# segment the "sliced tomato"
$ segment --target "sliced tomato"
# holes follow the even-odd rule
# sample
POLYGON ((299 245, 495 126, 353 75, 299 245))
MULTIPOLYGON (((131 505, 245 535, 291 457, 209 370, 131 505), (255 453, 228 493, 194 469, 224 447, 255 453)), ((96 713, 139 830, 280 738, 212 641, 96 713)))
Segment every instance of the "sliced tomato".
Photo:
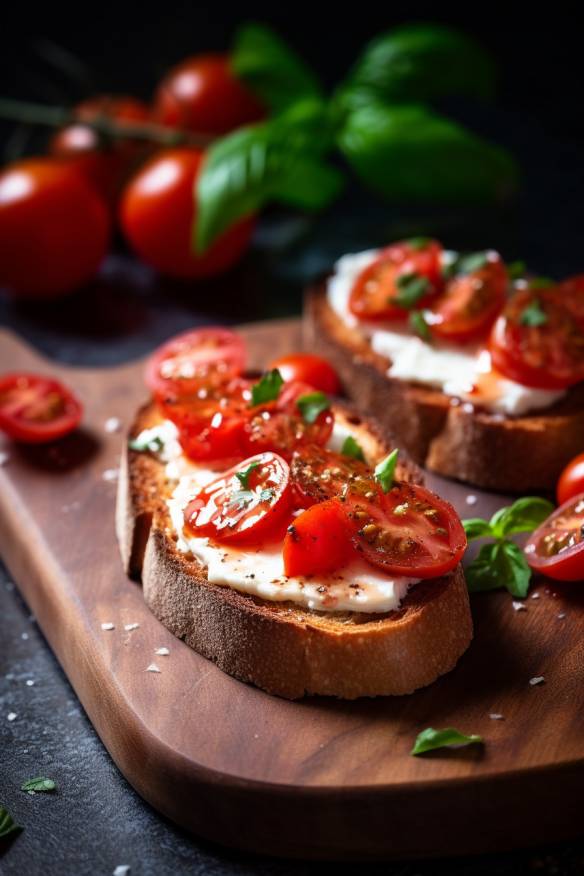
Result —
POLYGON ((488 260, 482 267, 470 272, 457 275, 448 281, 444 291, 434 302, 427 320, 434 335, 459 342, 469 341, 486 334, 504 306, 509 280, 506 268, 499 255, 493 252, 487 255, 488 260))
POLYGON ((421 578, 439 577, 450 571, 460 562, 466 547, 466 537, 458 515, 452 506, 423 487, 399 482, 386 494, 381 493, 372 501, 350 497, 345 504, 354 529, 354 541, 357 549, 365 560, 388 574, 421 578))
POLYGON ((313 505, 295 518, 288 528, 284 541, 283 550, 284 569, 287 576, 310 576, 329 573, 348 564, 356 554, 351 535, 351 526, 342 504, 337 498, 313 505))
POLYGON ((291 505, 291 494, 289 468, 285 460, 273 453, 267 452, 249 458, 239 463, 202 489, 195 499, 190 502, 184 513, 185 523, 195 535, 207 536, 220 541, 238 544, 257 544, 282 534, 285 523, 289 520, 291 505))
POLYGON ((552 513, 532 534, 525 547, 525 553, 528 563, 536 571, 556 580, 571 581, 584 579, 584 492, 571 498, 552 513))
POLYGON ((584 380, 584 334, 572 316, 562 305, 555 290, 538 291, 526 289, 515 293, 495 323, 490 336, 489 345, 493 366, 506 377, 526 386, 545 389, 563 389, 584 380), (528 314, 533 313, 535 308, 541 315, 541 324, 527 324, 528 314))
POLYGON ((584 492, 584 453, 578 455, 568 463, 559 477, 556 492, 558 504, 562 504, 580 493, 584 492))
POLYGON ((393 244, 383 250, 372 263, 365 268, 357 278, 350 294, 349 305, 351 312, 360 319, 375 320, 384 320, 405 318, 410 308, 429 305, 442 284, 441 271, 441 260, 442 246, 436 241, 428 239, 419 242, 405 241, 393 244), (414 300, 405 298, 408 292, 414 294, 414 300))
POLYGON ((38 375, 25 373, 4 374, 0 379, 0 429, 17 441, 28 443, 44 443, 60 438, 74 430, 79 425, 82 415, 82 405, 72 392, 61 383, 53 379, 38 375))
POLYGON ((298 406, 298 400, 303 396, 313 394, 313 387, 299 382, 284 385, 277 400, 251 409, 249 419, 245 428, 245 445, 249 453, 267 450, 272 450, 281 454, 288 460, 297 447, 308 444, 323 445, 329 440, 334 425, 334 415, 330 409, 322 411, 312 423, 305 421, 298 406))
POLYGON ((175 397, 185 395, 205 397, 229 380, 242 372, 245 365, 246 354, 243 340, 237 333, 220 327, 205 327, 182 333, 172 338, 156 350, 148 362, 145 376, 147 385, 157 398, 175 397))
POLYGON ((327 449, 316 445, 309 445, 297 449, 292 456, 291 465, 291 475, 296 504, 300 507, 306 508, 315 503, 350 493, 372 498, 378 488, 371 470, 365 462, 327 449))
POLYGON ((563 280, 557 287, 557 295, 562 304, 572 315, 582 330, 584 330, 584 274, 580 274, 563 280))
POLYGON ((267 369, 278 369, 286 382, 298 381, 308 384, 317 390, 334 395, 339 393, 341 389, 340 380, 337 373, 327 360, 314 354, 306 353, 299 353, 283 356, 271 362, 267 369))

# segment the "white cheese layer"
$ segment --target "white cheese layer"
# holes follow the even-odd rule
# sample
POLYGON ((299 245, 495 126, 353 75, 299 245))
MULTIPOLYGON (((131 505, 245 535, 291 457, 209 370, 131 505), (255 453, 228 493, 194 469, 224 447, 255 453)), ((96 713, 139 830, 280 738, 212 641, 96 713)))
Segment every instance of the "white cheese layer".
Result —
MULTIPOLYGON (((285 576, 281 542, 254 548, 235 548, 213 542, 207 538, 196 537, 185 531, 183 512, 187 504, 203 487, 217 476, 217 472, 190 462, 182 453, 176 428, 169 420, 144 432, 137 439, 144 445, 158 438, 162 445, 157 452, 160 459, 166 463, 166 472, 168 479, 177 483, 168 504, 171 520, 177 536, 177 548, 182 552, 190 552, 206 567, 209 582, 277 602, 290 601, 304 608, 327 612, 349 611, 353 612, 382 613, 397 610, 409 588, 420 579, 401 577, 390 578, 359 559, 330 575, 307 578, 285 576)), ((345 424, 336 423, 328 446, 338 448, 350 432, 345 424)))
POLYGON ((349 297, 356 279, 378 254, 378 250, 370 250, 360 253, 344 256, 336 263, 334 272, 328 282, 328 301, 335 313, 350 327, 358 326, 369 337, 372 350, 392 361, 387 375, 406 381, 419 383, 439 389, 447 395, 507 416, 517 416, 548 407, 565 395, 565 391, 534 389, 495 375, 491 371, 488 353, 475 344, 457 345, 435 339, 429 344, 398 323, 372 324, 358 321, 349 309, 349 297))

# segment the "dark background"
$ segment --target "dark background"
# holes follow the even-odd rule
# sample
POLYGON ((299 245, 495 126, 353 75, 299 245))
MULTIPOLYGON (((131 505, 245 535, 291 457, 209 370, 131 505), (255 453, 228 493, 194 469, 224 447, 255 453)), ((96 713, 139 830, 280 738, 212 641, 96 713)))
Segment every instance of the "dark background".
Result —
MULTIPOLYGON (((23 4, 3 10, 0 62, 0 95, 32 100, 71 103, 93 91, 131 92, 148 99, 159 76, 171 65, 197 50, 226 50, 237 23, 252 18, 272 24, 312 63, 330 88, 342 77, 367 39, 394 24, 418 18, 456 24, 478 37, 493 52, 500 65, 499 100, 491 108, 451 102, 447 109, 479 131, 509 147, 519 160, 523 174, 522 192, 514 204, 488 209, 404 208, 388 207, 351 185, 335 210, 317 220, 271 211, 260 224, 252 251, 235 271, 221 280, 195 285, 168 282, 131 260, 120 243, 97 281, 65 301, 47 305, 14 303, 0 293, 0 324, 9 325, 53 357, 70 363, 107 364, 141 355, 170 333, 202 320, 246 320, 300 310, 302 284, 326 269, 340 252, 385 241, 403 232, 437 232, 451 247, 499 246, 506 258, 525 258, 536 271, 555 276, 583 270, 584 187, 581 35, 577 23, 549 8, 514 19, 509 7, 480 6, 480 15, 438 13, 436 4, 417 4, 415 16, 403 7, 361 3, 345 7, 246 4, 244 8, 176 3, 137 6, 84 4, 73 10, 46 4, 42 9, 23 4), (53 43, 80 57, 89 74, 85 86, 53 70, 45 59, 53 43)), ((132 864, 132 875, 153 873, 280 874, 346 872, 338 866, 277 862, 224 851, 186 837, 137 798, 110 761, 29 614, 0 565, 0 799, 27 828, 0 859, 1 876, 111 873, 117 864, 132 864), (22 779, 41 772, 55 777, 61 789, 56 796, 25 797, 18 789, 22 779), (9 710, 19 713, 15 723, 5 721, 9 710)), ((578 874, 584 872, 584 844, 575 844, 468 860, 367 866, 368 872, 391 876, 493 874, 578 874)), ((13 131, 0 122, 0 150, 13 131)), ((28 150, 41 149, 42 137, 39 132, 29 141, 28 150)))

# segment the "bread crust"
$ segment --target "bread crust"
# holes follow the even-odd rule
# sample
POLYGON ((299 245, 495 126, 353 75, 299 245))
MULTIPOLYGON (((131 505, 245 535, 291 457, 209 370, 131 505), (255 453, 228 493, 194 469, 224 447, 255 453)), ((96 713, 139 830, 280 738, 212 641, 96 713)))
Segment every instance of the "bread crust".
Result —
POLYGON ((387 438, 406 450, 417 463, 442 475, 488 489, 520 493, 537 490, 553 490, 563 468, 584 446, 584 384, 571 388, 565 397, 544 412, 512 418, 453 404, 451 398, 434 389, 388 377, 389 360, 373 351, 365 337, 357 330, 347 326, 329 306, 326 296, 326 287, 323 283, 307 291, 304 315, 305 345, 307 349, 318 349, 338 371, 347 393, 359 409, 376 418, 387 438))
MULTIPOLYGON (((276 603, 208 582, 205 567, 192 556, 179 552, 165 501, 173 486, 166 481, 164 464, 150 454, 124 449, 118 491, 116 526, 124 564, 128 573, 142 581, 145 601, 159 620, 173 633, 228 674, 283 697, 294 699, 313 693, 349 699, 365 696, 408 694, 450 671, 471 642, 472 626, 467 591, 461 566, 448 576, 420 583, 410 590, 398 611, 386 614, 328 613, 308 611, 291 602, 276 603)), ((158 415, 150 404, 140 410, 130 436, 156 423, 158 415)), ((420 481, 420 471, 405 459, 400 472, 401 478, 420 481)), ((360 427, 367 429, 383 454, 386 446, 370 422, 360 427)))

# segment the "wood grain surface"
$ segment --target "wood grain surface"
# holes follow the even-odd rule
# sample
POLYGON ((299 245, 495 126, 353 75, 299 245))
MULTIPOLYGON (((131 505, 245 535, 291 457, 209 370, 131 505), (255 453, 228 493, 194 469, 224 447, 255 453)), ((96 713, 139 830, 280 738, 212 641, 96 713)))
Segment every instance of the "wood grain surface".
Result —
MULTIPOLYGON (((277 699, 227 676, 167 632, 145 607, 139 587, 123 575, 114 535, 115 473, 124 432, 106 432, 105 420, 117 416, 126 427, 144 396, 140 363, 103 370, 74 369, 47 362, 9 333, 0 331, 0 369, 45 371, 65 379, 86 403, 84 430, 51 447, 19 448, 0 438, 0 450, 8 457, 0 469, 0 551, 114 761, 136 790, 161 812, 189 830, 221 843, 278 855, 322 858, 410 856, 472 853, 571 837, 580 834, 584 789, 583 645, 584 587, 536 581, 524 611, 515 611, 509 594, 498 592, 472 598, 475 640, 453 673, 413 696, 351 702, 312 698, 295 703, 277 699), (485 736, 486 747, 417 758, 408 755, 416 734, 426 726, 451 727, 485 736), (545 683, 531 687, 529 679, 543 674, 545 683), (158 647, 168 647, 169 656, 156 656, 158 647), (154 661, 161 673, 144 671, 154 661)), ((299 322, 283 321, 244 327, 253 366, 300 346, 299 322)), ((463 516, 487 516, 506 500, 431 477, 430 485, 452 501, 463 516), (470 507, 465 500, 474 491, 478 501, 470 507)))

